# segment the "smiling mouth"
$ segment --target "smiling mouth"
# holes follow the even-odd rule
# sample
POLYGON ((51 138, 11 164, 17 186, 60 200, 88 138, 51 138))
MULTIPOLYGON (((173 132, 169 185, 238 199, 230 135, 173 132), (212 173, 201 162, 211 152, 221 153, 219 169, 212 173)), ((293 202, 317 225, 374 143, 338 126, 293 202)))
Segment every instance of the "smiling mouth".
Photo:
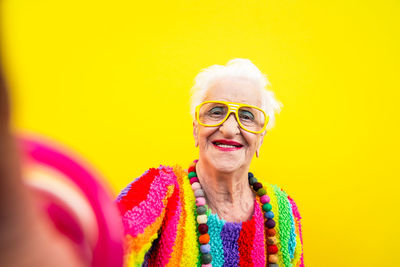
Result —
POLYGON ((242 148, 244 146, 241 144, 233 141, 221 140, 217 140, 212 142, 212 144, 218 148, 222 149, 235 150, 242 148))

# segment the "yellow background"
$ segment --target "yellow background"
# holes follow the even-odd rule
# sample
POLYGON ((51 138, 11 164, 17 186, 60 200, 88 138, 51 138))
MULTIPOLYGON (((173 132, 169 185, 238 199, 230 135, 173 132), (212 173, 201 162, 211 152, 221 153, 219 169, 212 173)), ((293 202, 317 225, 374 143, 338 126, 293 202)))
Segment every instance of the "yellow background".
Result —
POLYGON ((2 13, 3 29, 3 54, 12 91, 14 124, 19 131, 39 133, 78 151, 104 175, 116 193, 148 167, 176 163, 186 166, 196 157, 197 151, 194 146, 188 99, 194 76, 202 69, 213 64, 225 64, 229 59, 239 57, 251 59, 269 78, 277 97, 284 105, 275 128, 266 135, 260 158, 253 161, 252 171, 265 181, 280 185, 298 202, 303 218, 306 266, 397 266, 400 237, 398 198, 399 194, 399 87, 400 4, 399 0, 385 1, 346 0, 332 1, 259 0, 105 1, 4 0, 2 13))

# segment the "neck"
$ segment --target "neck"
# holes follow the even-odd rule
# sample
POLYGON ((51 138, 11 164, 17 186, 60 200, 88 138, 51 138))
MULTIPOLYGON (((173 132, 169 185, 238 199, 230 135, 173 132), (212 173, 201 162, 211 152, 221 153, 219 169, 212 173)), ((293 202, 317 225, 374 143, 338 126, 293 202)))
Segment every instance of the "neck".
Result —
POLYGON ((196 169, 197 175, 201 185, 205 193, 208 205, 212 212, 217 214, 226 221, 245 221, 251 218, 253 213, 255 196, 250 187, 247 176, 248 174, 248 170, 240 170, 230 173, 222 173, 207 167, 200 161, 197 164, 196 169))

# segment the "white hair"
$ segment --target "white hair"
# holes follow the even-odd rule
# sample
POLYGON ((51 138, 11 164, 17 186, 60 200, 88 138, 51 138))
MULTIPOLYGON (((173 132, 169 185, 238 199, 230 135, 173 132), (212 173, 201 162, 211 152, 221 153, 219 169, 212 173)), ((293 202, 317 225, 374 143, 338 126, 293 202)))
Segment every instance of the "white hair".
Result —
POLYGON ((202 70, 195 78, 195 83, 191 90, 192 94, 191 101, 191 114, 195 120, 195 110, 197 106, 203 102, 208 89, 217 81, 228 77, 243 78, 247 79, 255 83, 259 89, 262 97, 261 102, 261 107, 269 117, 269 121, 267 125, 267 130, 271 129, 275 123, 275 113, 279 113, 282 105, 279 101, 276 100, 273 92, 266 89, 270 86, 270 84, 266 76, 248 59, 232 59, 225 65, 214 65, 202 70))

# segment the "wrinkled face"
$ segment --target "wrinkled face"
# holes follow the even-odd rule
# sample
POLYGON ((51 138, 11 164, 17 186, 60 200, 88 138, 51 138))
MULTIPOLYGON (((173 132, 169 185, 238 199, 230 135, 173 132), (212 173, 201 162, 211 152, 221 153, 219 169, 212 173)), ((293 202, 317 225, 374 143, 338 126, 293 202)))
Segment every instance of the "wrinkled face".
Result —
MULTIPOLYGON (((232 112, 224 123, 215 127, 208 127, 199 125, 196 120, 193 122, 195 143, 199 146, 199 158, 207 168, 212 168, 217 171, 226 173, 230 173, 240 169, 248 170, 251 161, 257 149, 259 149, 262 143, 264 133, 255 134, 246 131, 241 128, 236 120, 235 116, 232 112)), ((261 94, 259 90, 253 82, 242 78, 226 78, 218 81, 209 88, 205 97, 204 101, 225 101, 242 103, 261 107, 261 94)))

